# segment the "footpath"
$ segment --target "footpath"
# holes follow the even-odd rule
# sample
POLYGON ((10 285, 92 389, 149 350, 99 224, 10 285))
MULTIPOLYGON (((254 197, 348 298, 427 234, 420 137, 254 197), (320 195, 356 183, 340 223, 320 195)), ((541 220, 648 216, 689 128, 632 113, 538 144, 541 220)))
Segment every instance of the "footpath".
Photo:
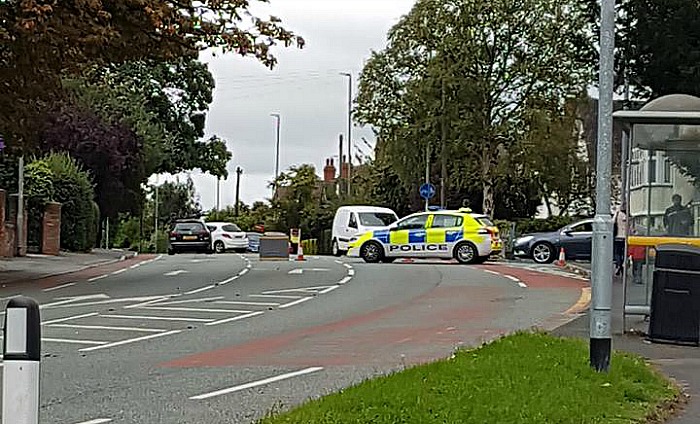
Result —
POLYGON ((74 253, 62 252, 57 256, 53 256, 30 254, 25 257, 16 258, 0 259, 0 287, 5 285, 38 280, 81 271, 95 267, 119 262, 133 257, 136 252, 96 249, 89 253, 74 253))
MULTIPOLYGON (((645 339, 645 335, 637 333, 623 334, 623 322, 622 318, 623 304, 623 298, 622 281, 616 277, 613 284, 613 349, 620 351, 624 351, 637 354, 647 359, 665 374, 675 380, 683 389, 688 398, 688 402, 678 416, 670 421, 671 424, 695 424, 700 422, 700 348, 665 344, 653 344, 645 339)), ((589 318, 587 313, 579 318, 555 330, 553 334, 568 337, 577 337, 587 339, 589 335, 589 318)), ((649 324, 642 321, 641 317, 628 317, 628 327, 647 330, 649 324)), ((590 275, 589 264, 570 264, 580 273, 584 275, 590 275)))

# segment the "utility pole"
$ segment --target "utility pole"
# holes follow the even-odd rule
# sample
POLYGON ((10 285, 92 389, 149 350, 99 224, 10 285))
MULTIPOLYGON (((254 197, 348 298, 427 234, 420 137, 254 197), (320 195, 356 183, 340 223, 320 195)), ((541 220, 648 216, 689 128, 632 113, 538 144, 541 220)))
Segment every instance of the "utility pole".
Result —
MULTIPOLYGON (((445 66, 443 66, 443 73, 441 79, 441 163, 440 200, 441 208, 446 209, 446 194, 447 172, 447 141, 446 143, 447 127, 445 108, 446 107, 445 66)), ((443 65, 445 64, 445 60, 443 57, 443 65)))
POLYGON ((157 177, 155 189, 155 193, 154 216, 154 231, 155 249, 155 253, 158 253, 158 226, 159 222, 158 215, 159 211, 158 210, 159 205, 158 194, 159 187, 158 186, 158 177, 157 177))
POLYGON ((24 157, 22 154, 19 158, 18 181, 18 197, 17 216, 16 220, 17 224, 16 232, 17 238, 17 256, 24 256, 24 237, 26 236, 24 233, 24 157))
MULTIPOLYGON (((629 170, 628 161, 629 140, 627 131, 623 130, 622 134, 621 159, 622 166, 621 173, 621 206, 627 212, 627 200, 628 194, 627 190, 628 170, 629 170)), ((627 76, 626 63, 623 76, 624 84, 624 102, 623 107, 625 110, 629 109, 630 94, 629 81, 627 76)))
POLYGON ((341 75, 348 77, 348 123, 347 121, 348 129, 347 128, 348 155, 347 192, 349 198, 351 195, 352 155, 352 84, 353 78, 351 73, 341 73, 341 75))
POLYGON ((239 205, 240 183, 241 175, 244 171, 239 167, 237 167, 236 171, 237 177, 236 186, 235 207, 235 216, 238 217, 239 215, 239 205))
POLYGON ((342 173, 343 167, 343 136, 341 133, 339 136, 339 167, 338 188, 339 196, 341 196, 343 191, 342 188, 342 183, 343 171, 342 173))
POLYGON ((275 172, 275 184, 274 182, 275 191, 277 191, 278 185, 279 172, 280 152, 280 137, 281 119, 281 115, 278 113, 272 113, 271 116, 276 119, 276 149, 275 172))
POLYGON ((612 302, 612 278, 613 226, 611 214, 611 187, 612 149, 614 62, 615 13, 615 0, 602 0, 601 5, 599 80, 599 98, 596 179, 596 213, 593 226, 592 291, 592 298, 590 310, 590 364, 597 372, 605 372, 609 370, 612 346, 611 312, 612 302))
MULTIPOLYGON (((428 143, 426 146, 425 154, 426 152, 425 159, 425 183, 428 184, 430 183, 430 148, 429 150, 430 145, 428 143)), ((425 211, 427 212, 429 209, 429 205, 430 199, 426 198, 425 201, 425 211)))
POLYGON ((217 182, 216 201, 216 208, 217 212, 220 211, 220 184, 221 178, 219 177, 217 177, 217 182))

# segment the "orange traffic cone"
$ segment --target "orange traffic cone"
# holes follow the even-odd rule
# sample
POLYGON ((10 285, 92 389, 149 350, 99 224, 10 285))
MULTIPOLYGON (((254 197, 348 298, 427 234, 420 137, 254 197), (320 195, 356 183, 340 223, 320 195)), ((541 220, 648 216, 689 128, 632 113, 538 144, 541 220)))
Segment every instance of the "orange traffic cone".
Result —
POLYGON ((298 252, 297 256, 296 261, 305 261, 303 251, 303 247, 301 243, 299 243, 298 248, 298 252))
POLYGON ((557 260, 556 265, 563 267, 566 265, 565 253, 565 249, 562 247, 560 250, 558 262, 557 260))

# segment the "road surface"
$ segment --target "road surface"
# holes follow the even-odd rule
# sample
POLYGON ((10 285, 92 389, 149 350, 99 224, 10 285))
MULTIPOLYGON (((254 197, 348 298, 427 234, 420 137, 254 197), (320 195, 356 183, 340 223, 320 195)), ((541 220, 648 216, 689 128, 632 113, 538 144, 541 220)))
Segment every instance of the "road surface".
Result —
POLYGON ((553 328, 570 319, 585 302, 586 282, 564 272, 530 266, 518 267, 496 264, 469 267, 442 261, 369 265, 349 258, 307 257, 307 261, 262 262, 254 255, 186 255, 145 257, 46 280, 2 287, 0 293, 2 311, 8 298, 20 294, 33 297, 41 304, 43 347, 41 383, 41 422, 54 424, 101 423, 249 423, 267 414, 343 388, 371 377, 416 364, 449 356, 455 348, 473 346, 505 333, 534 326, 553 328))

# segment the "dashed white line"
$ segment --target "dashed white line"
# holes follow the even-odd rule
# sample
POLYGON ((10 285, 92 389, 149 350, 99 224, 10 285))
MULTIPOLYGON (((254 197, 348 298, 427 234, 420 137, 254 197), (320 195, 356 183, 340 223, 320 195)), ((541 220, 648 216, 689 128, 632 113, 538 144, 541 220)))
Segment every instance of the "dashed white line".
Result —
POLYGON ((176 276, 187 273, 189 272, 185 270, 176 270, 174 271, 168 272, 163 275, 166 276, 176 276))
POLYGON ((151 306, 143 309, 156 310, 172 311, 187 312, 193 312, 216 313, 247 313, 252 311, 240 310, 214 309, 198 308, 174 307, 165 307, 151 306))
POLYGON ((104 314, 99 316, 101 316, 106 318, 123 319, 148 320, 173 321, 198 322, 206 323, 211 322, 216 320, 213 319, 194 318, 178 317, 165 317, 155 316, 133 315, 116 315, 104 314))
POLYGON ((108 276, 109 275, 106 274, 102 275, 88 279, 87 281, 90 282, 94 282, 103 279, 107 278, 108 276))
POLYGON ((147 333, 160 333, 168 331, 163 329, 154 329, 134 327, 123 327, 101 326, 84 325, 66 324, 51 324, 50 327, 61 328, 65 328, 86 329, 90 330, 92 329, 96 330, 119 331, 146 332, 147 333))
POLYGON ((238 274, 241 276, 243 276, 248 273, 250 269, 247 268, 243 270, 238 274))
POLYGON ((344 263, 343 262, 343 266, 347 268, 348 269, 352 269, 352 266, 350 264, 344 263))
POLYGON ((279 309, 285 309, 302 303, 313 299, 313 297, 305 297, 279 306, 279 309))
POLYGON ((252 294, 254 295, 250 295, 247 297, 260 298, 271 298, 290 299, 299 299, 303 296, 286 295, 282 295, 264 294, 252 294))
POLYGON ((157 303, 162 302, 162 301, 171 299, 171 297, 166 296, 162 296, 155 299, 140 303, 132 305, 128 305, 123 308, 126 309, 130 309, 141 308, 157 303))
POLYGON ((516 277, 509 275, 503 275, 503 277, 504 277, 511 280, 512 281, 516 282, 520 282, 520 280, 516 277))
POLYGON ((95 316, 100 314, 96 313, 89 313, 73 316, 57 319, 43 322, 42 325, 49 325, 78 319, 95 316))
POLYGON ((61 285, 45 289, 41 290, 44 292, 49 292, 62 289, 65 288, 67 288, 75 285, 77 283, 67 283, 62 285, 61 285))
POLYGON ((72 344, 95 345, 99 346, 106 345, 108 342, 101 341, 83 340, 68 339, 48 338, 42 338, 42 342, 50 342, 61 343, 72 344))
POLYGON ((132 269, 135 269, 143 265, 141 264, 143 263, 137 263, 132 265, 128 268, 132 269))
POLYGON ((92 419, 94 420, 84 421, 86 422, 76 423, 79 424, 102 424, 107 423, 113 421, 110 419, 92 419))
POLYGON ((213 302, 213 301, 225 299, 225 297, 223 296, 217 296, 215 297, 202 298, 194 299, 189 299, 173 301, 162 302, 157 304, 158 305, 172 305, 192 303, 213 302))
POLYGON ((339 285, 341 285, 345 284, 351 280, 352 278, 351 276, 347 276, 338 282, 339 285))
POLYGON ((349 269, 347 273, 349 277, 350 276, 351 277, 355 275, 355 273, 354 269, 349 269))
POLYGON ((483 272, 488 273, 493 275, 497 275, 500 276, 501 274, 495 271, 489 270, 483 270, 483 272))
POLYGON ((337 286, 332 286, 326 289, 319 292, 319 294, 326 294, 334 290, 339 288, 339 285, 335 285, 337 286))
POLYGON ((173 330, 167 332, 134 338, 106 344, 100 346, 96 346, 87 348, 79 349, 80 352, 85 352, 104 349, 123 345, 137 342, 166 336, 180 333, 183 330, 173 330))
POLYGON ((117 275, 123 273, 127 271, 127 268, 122 268, 124 269, 117 270, 111 273, 113 275, 117 275))
POLYGON ((216 285, 210 285, 201 288, 189 291, 184 293, 186 295, 191 295, 199 293, 210 290, 216 288, 216 285))
POLYGON ((232 393, 244 390, 269 384, 291 378, 317 372, 324 369, 321 367, 311 367, 302 370, 288 373, 252 382, 208 393, 190 397, 191 400, 202 400, 214 397, 232 393))
POLYGON ((339 260, 334 260, 335 263, 341 265, 343 264, 343 262, 339 260))
POLYGON ((248 262, 246 266, 246 268, 250 269, 251 267, 252 269, 252 264, 248 262))
POLYGON ((219 286, 228 284, 240 278, 240 276, 238 275, 235 276, 230 278, 226 280, 222 281, 216 284, 220 285, 219 286))
POLYGON ((280 304, 281 303, 269 302, 255 302, 237 301, 233 301, 219 300, 221 301, 216 301, 213 303, 220 304, 240 305, 253 306, 259 306, 263 307, 268 306, 279 306, 280 304))
POLYGON ((241 315, 234 317, 212 322, 205 324, 205 326, 212 326, 226 323, 233 322, 261 315, 265 312, 262 311, 255 311, 257 312, 252 312, 247 314, 241 315))
POLYGON ((522 282, 518 282, 518 285, 522 288, 526 288, 528 287, 527 284, 526 284, 522 282))

